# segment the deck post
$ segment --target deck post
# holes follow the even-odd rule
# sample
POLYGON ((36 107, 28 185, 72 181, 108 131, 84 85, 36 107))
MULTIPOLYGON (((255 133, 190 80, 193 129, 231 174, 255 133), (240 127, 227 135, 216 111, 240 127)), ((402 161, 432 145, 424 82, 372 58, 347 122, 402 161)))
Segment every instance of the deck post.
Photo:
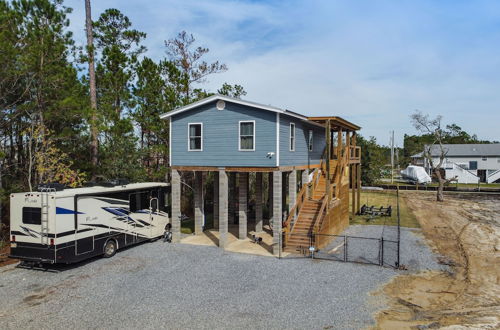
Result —
POLYGON ((239 186, 239 234, 238 238, 241 240, 247 238, 247 218, 248 214, 247 209, 248 187, 248 172, 238 172, 239 186))
POLYGON ((281 243, 282 241, 280 236, 282 235, 282 171, 275 171, 273 174, 273 178, 272 182, 273 188, 273 255, 279 255, 281 250, 281 243))
POLYGON ((218 223, 219 233, 219 247, 224 249, 227 245, 228 227, 228 173, 224 170, 219 170, 218 175, 218 196, 219 204, 218 202, 219 211, 218 209, 219 217, 218 223))
MULTIPOLYGON (((361 186, 361 168, 360 159, 357 159, 358 163, 354 164, 353 167, 355 169, 355 173, 354 178, 356 190, 356 197, 353 192, 353 203, 356 205, 353 209, 355 213, 359 213, 361 207, 360 203, 361 197, 360 198, 361 186)), ((352 134, 351 140, 351 144, 354 148, 353 151, 355 157, 356 155, 357 137, 357 133, 354 131, 352 134)))
POLYGON ((268 175, 268 218, 270 224, 273 218, 273 176, 273 172, 269 172, 268 175))
POLYGON ((203 230, 203 219, 204 215, 203 208, 203 172, 199 171, 195 171, 194 197, 194 203, 195 211, 194 209, 195 221, 195 234, 198 235, 202 234, 203 230))
POLYGON ((236 223, 235 222, 235 195, 236 177, 236 173, 232 172, 227 172, 228 178, 229 193, 228 206, 228 222, 232 224, 236 223))
POLYGON ((263 176, 262 172, 257 172, 256 175, 256 184, 255 191, 256 195, 255 200, 255 230, 257 233, 262 232, 263 228, 263 202, 262 204, 263 198, 263 176))
POLYGON ((171 213, 172 235, 172 242, 179 242, 181 235, 181 223, 180 219, 181 213, 181 187, 180 172, 176 170, 172 170, 171 175, 171 193, 172 191, 171 198, 172 198, 171 205, 171 213))
POLYGON ((355 211, 360 212, 361 195, 361 165, 360 163, 356 165, 357 169, 356 168, 357 176, 357 185, 356 183, 357 189, 357 210, 355 211))
POLYGON ((219 172, 217 171, 218 172, 213 172, 213 190, 214 188, 213 195, 213 223, 214 229, 218 229, 219 227, 219 172))
POLYGON ((330 166, 330 162, 332 157, 332 153, 331 124, 330 120, 327 120, 325 136, 326 136, 326 173, 325 172, 326 178, 326 196, 328 205, 329 205, 330 193, 331 188, 330 183, 330 173, 331 171, 330 166))
POLYGON ((289 173, 288 178, 288 194, 289 198, 288 205, 288 211, 289 213, 294 206, 296 202, 297 196, 297 174, 295 170, 293 170, 289 173))
MULTIPOLYGON (((302 172, 302 185, 307 184, 308 184, 309 176, 309 169, 304 169, 302 172)), ((309 189, 306 189, 305 194, 305 198, 308 198, 309 196, 309 189)), ((301 188, 302 190, 302 187, 301 188)))
POLYGON ((349 164, 349 169, 351 188, 351 201, 352 213, 352 217, 353 219, 356 213, 356 191, 357 185, 356 168, 357 168, 356 164, 351 164, 350 166, 349 164))

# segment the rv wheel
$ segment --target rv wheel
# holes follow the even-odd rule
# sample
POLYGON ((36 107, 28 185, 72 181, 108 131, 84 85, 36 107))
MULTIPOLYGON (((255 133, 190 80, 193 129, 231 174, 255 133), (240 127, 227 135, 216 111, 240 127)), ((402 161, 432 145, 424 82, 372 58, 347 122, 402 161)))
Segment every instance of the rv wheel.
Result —
POLYGON ((113 256, 115 255, 117 250, 115 241, 111 239, 107 241, 104 247, 104 257, 108 258, 113 256))

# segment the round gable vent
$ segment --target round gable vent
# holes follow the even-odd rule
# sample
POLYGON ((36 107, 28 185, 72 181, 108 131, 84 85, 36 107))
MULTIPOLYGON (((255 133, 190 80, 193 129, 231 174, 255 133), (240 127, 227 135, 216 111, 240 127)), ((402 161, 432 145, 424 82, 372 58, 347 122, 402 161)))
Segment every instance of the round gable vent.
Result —
POLYGON ((225 102, 223 100, 219 100, 216 104, 217 109, 219 110, 223 110, 225 107, 225 102))

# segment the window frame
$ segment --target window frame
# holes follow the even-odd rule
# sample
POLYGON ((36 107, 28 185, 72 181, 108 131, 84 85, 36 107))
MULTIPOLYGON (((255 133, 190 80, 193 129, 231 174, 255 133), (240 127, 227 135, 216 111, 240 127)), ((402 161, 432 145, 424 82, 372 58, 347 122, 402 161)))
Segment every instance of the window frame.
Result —
POLYGON ((289 151, 291 152, 295 152, 296 148, 296 127, 295 123, 291 122, 289 126, 289 151), (293 128, 293 138, 292 135, 292 126, 293 128))
POLYGON ((314 130, 310 129, 308 131, 308 151, 311 152, 315 149, 313 149, 314 145, 314 130))
POLYGON ((41 207, 35 207, 23 206, 22 209, 22 223, 28 225, 41 225, 41 207), (36 214, 36 221, 33 220, 33 215, 36 214), (29 214, 29 221, 24 221, 28 219, 27 215, 29 214))
POLYGON ((473 171, 474 170, 478 170, 478 162, 477 160, 475 161, 469 161, 468 168, 468 169, 473 171), (470 166, 472 165, 474 164, 474 166, 470 166), (474 167, 476 168, 473 168, 474 167))
POLYGON ((188 152, 199 152, 203 151, 203 123, 201 122, 194 122, 192 123, 188 123, 187 137, 188 139, 187 144, 188 142, 188 152), (191 149, 191 145, 190 142, 191 138, 190 133, 190 126, 192 125, 200 125, 201 129, 200 136, 200 141, 201 141, 200 145, 200 149, 191 149))
POLYGON ((256 125, 255 120, 243 120, 238 122, 238 150, 240 151, 247 152, 251 152, 255 151, 256 147, 256 125), (243 123, 252 123, 253 125, 253 148, 251 149, 242 149, 241 146, 241 124, 243 123))

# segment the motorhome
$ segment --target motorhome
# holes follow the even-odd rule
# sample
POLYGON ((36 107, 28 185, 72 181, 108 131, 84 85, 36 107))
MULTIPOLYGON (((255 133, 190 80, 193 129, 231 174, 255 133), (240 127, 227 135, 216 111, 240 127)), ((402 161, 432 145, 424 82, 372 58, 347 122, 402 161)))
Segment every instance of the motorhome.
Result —
POLYGON ((165 183, 134 183, 106 186, 97 186, 59 190, 49 187, 44 187, 35 192, 13 193, 10 197, 11 257, 30 263, 73 263, 99 255, 110 257, 114 255, 118 249, 147 240, 152 240, 161 236, 167 223, 169 223, 169 201, 170 185, 165 183))

